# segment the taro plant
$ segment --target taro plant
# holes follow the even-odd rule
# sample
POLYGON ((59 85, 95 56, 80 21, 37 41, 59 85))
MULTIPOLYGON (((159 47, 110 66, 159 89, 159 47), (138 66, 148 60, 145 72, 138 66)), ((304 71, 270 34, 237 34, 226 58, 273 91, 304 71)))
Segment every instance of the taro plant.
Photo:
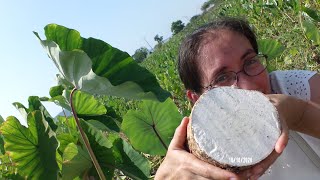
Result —
POLYGON ((14 103, 15 107, 20 111, 29 127, 22 126, 17 118, 9 116, 0 128, 4 144, 1 159, 11 162, 4 167, 11 167, 10 171, 2 171, 2 177, 9 178, 15 175, 15 178, 40 179, 81 179, 85 178, 118 179, 124 176, 134 179, 147 179, 151 178, 150 169, 150 164, 145 154, 156 155, 164 155, 175 130, 182 118, 176 106, 170 98, 170 94, 160 87, 154 75, 139 65, 126 53, 98 39, 81 37, 78 31, 55 24, 50 24, 45 27, 46 40, 41 39, 38 33, 34 32, 47 54, 59 71, 57 76, 58 85, 50 89, 50 98, 33 96, 29 98, 29 107, 27 108, 20 103, 14 103), (120 117, 112 107, 104 104, 96 97, 109 96, 123 97, 129 99, 142 100, 138 109, 129 111, 124 117, 120 117), (54 102, 63 108, 64 116, 59 116, 56 120, 50 115, 42 104, 42 101, 54 102), (71 112, 71 116, 67 116, 66 112, 71 112))

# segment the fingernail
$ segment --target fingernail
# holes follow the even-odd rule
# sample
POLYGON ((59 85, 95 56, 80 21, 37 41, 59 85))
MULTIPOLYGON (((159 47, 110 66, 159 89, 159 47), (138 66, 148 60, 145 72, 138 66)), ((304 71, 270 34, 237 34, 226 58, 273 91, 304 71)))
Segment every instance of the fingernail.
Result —
POLYGON ((232 177, 228 180, 236 180, 236 178, 234 177, 232 177))

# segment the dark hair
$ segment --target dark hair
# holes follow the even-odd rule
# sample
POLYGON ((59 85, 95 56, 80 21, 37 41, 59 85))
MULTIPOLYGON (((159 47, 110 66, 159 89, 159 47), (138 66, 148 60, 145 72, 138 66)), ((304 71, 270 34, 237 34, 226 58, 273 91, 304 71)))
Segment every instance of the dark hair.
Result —
POLYGON ((199 50, 203 42, 208 38, 208 34, 212 34, 216 30, 229 30, 240 33, 240 34, 245 36, 249 41, 253 48, 256 53, 258 53, 258 47, 255 35, 249 24, 246 20, 237 18, 232 18, 228 17, 228 18, 219 19, 213 22, 207 24, 194 31, 191 35, 187 36, 180 46, 178 60, 178 69, 180 77, 186 89, 196 91, 194 92, 200 93, 202 89, 200 82, 201 78, 200 76, 199 63, 199 50))

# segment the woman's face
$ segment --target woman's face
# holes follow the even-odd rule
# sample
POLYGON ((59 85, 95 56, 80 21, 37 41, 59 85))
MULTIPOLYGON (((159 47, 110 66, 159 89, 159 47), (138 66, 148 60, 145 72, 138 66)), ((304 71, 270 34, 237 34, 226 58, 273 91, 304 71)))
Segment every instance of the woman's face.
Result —
MULTIPOLYGON (((244 62, 249 60, 255 56, 256 54, 252 46, 247 38, 239 33, 228 30, 219 30, 212 33, 216 34, 214 38, 207 34, 207 39, 203 43, 199 51, 199 56, 200 60, 199 66, 202 78, 200 82, 203 87, 209 86, 211 82, 216 79, 217 76, 223 73, 230 71, 238 72, 242 70, 244 62)), ((261 92, 265 94, 270 94, 271 92, 269 77, 266 70, 260 74, 256 76, 249 76, 242 72, 238 73, 238 80, 235 85, 242 89, 252 90, 256 90, 261 92)))

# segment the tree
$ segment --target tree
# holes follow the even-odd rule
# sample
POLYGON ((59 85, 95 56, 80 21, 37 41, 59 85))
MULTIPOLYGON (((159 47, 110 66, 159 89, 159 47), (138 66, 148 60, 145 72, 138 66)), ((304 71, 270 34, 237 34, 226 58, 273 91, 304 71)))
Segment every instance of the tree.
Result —
POLYGON ((133 57, 134 60, 139 63, 143 61, 147 56, 149 54, 149 50, 145 47, 140 47, 142 48, 137 49, 132 57, 133 57))
POLYGON ((159 43, 157 44, 162 44, 163 42, 163 36, 159 36, 158 33, 154 38, 155 41, 159 43))
POLYGON ((182 30, 183 30, 184 26, 185 27, 184 23, 180 20, 176 20, 178 21, 173 22, 171 26, 171 31, 173 34, 174 35, 178 33, 182 30))

